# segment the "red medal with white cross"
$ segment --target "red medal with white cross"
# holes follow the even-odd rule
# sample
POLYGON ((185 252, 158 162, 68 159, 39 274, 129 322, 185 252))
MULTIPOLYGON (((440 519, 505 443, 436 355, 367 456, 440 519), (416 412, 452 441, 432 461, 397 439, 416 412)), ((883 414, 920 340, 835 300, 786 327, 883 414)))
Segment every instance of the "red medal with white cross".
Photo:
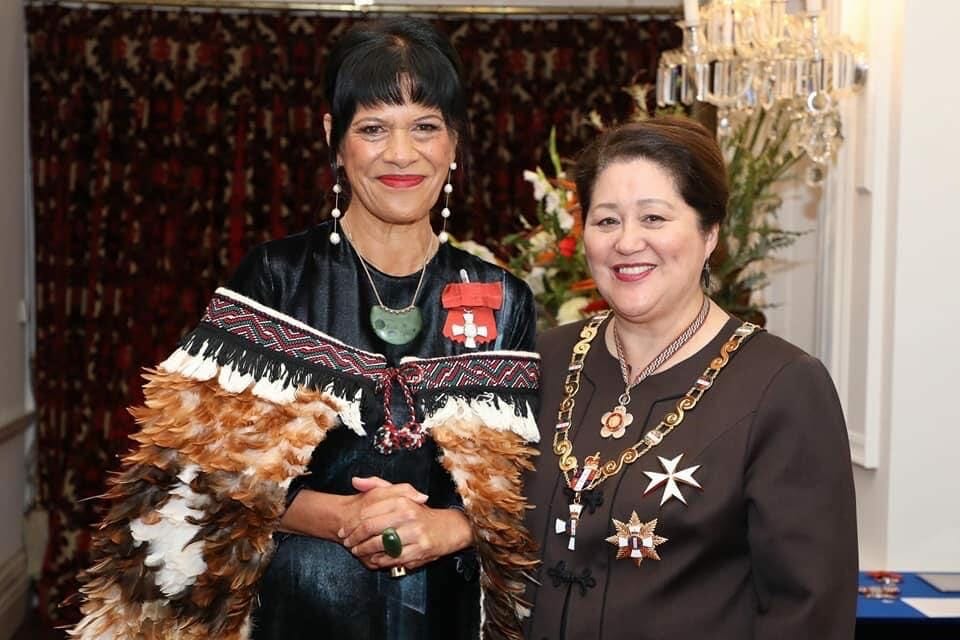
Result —
POLYGON ((447 284, 441 296, 442 307, 448 311, 442 335, 456 342, 463 343, 466 348, 473 349, 484 343, 494 340, 498 336, 494 312, 501 307, 503 295, 501 283, 475 283, 466 282, 447 284))

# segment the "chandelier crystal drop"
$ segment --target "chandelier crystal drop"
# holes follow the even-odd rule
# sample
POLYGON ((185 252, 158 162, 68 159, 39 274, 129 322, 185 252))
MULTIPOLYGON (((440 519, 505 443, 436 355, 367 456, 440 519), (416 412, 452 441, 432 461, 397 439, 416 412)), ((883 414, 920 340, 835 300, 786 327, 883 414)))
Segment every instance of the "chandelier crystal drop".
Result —
POLYGON ((821 10, 821 0, 807 0, 805 13, 787 13, 787 0, 712 0, 698 10, 696 2, 688 0, 685 4, 685 21, 678 23, 683 30, 683 47, 662 53, 657 74, 657 102, 660 107, 691 105, 697 100, 717 106, 717 134, 722 138, 730 134, 738 124, 758 110, 783 110, 786 117, 776 119, 789 129, 785 152, 806 156, 812 161, 807 171, 807 181, 818 186, 826 174, 826 168, 842 142, 842 131, 838 100, 862 88, 866 80, 867 67, 863 50, 845 35, 828 33, 821 10))

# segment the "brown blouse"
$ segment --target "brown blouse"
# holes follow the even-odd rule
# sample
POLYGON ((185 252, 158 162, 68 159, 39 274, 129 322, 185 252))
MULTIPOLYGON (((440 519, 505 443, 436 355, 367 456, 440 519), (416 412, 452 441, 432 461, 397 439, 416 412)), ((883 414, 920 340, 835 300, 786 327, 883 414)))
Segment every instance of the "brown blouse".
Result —
MULTIPOLYGON (((551 446, 570 353, 583 322, 546 332, 537 345, 543 359, 540 458, 527 486, 532 509, 526 522, 543 547, 538 587, 531 585, 526 594, 534 606, 526 637, 532 640, 686 640, 694 638, 741 640, 847 640, 854 636, 858 558, 854 493, 847 436, 841 408, 831 379, 821 363, 785 341, 765 332, 747 339, 698 404, 660 445, 585 496, 574 552, 568 549, 568 535, 555 533, 555 520, 569 518, 569 498, 551 446), (617 548, 605 540, 616 533, 612 519, 627 523, 634 511, 644 524, 657 518, 655 535, 668 539, 654 548, 661 559, 617 559, 617 548), (703 489, 677 482, 686 504, 675 498, 660 504, 666 488, 663 483, 645 495, 651 480, 644 472, 668 473, 659 458, 669 461, 683 454, 674 471, 697 467, 690 475, 703 489)), ((629 408, 635 419, 621 440, 600 438, 601 416, 615 406, 624 388, 618 362, 606 349, 600 332, 586 358, 570 434, 578 460, 599 451, 604 461, 616 456, 670 412, 740 323, 732 319, 702 351, 634 387, 629 408)))

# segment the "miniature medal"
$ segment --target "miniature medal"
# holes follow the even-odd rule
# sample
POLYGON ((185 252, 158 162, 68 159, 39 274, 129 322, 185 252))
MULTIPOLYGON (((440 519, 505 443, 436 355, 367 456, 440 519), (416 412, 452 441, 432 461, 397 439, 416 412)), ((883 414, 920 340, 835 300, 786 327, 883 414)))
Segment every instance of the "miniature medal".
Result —
POLYGON ((476 325, 474 318, 474 314, 472 310, 464 308, 462 311, 463 319, 463 324, 452 324, 451 329, 453 338, 463 337, 465 348, 474 349, 478 347, 478 342, 485 341, 488 336, 489 331, 487 325, 476 325))
POLYGON ((575 545, 577 525, 583 508, 583 506, 577 502, 574 502, 569 505, 570 516, 568 521, 558 518, 555 524, 555 530, 557 534, 561 534, 569 532, 568 549, 572 551, 575 550, 575 545))

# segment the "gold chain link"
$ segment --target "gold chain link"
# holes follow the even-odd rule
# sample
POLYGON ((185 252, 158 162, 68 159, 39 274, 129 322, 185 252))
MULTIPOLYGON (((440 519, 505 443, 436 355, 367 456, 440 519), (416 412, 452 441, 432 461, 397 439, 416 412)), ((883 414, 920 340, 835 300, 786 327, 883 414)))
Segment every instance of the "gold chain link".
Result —
MULTIPOLYGON (((632 464, 663 441, 683 420, 687 412, 694 409, 704 394, 713 384, 717 376, 730 360, 730 355, 738 349, 745 340, 762 328, 744 321, 721 347, 719 356, 713 359, 686 394, 678 401, 673 411, 667 413, 657 426, 648 431, 640 441, 622 451, 618 458, 610 459, 601 465, 597 476, 584 489, 594 489, 605 480, 618 474, 624 466, 632 464)), ((558 457, 559 468, 570 484, 570 472, 578 468, 578 460, 573 454, 573 446, 569 438, 569 430, 571 426, 576 395, 580 387, 580 379, 584 361, 599 330, 600 325, 608 318, 611 312, 606 311, 591 318, 580 332, 580 339, 573 348, 567 374, 564 381, 564 397, 561 401, 553 443, 553 451, 558 457)))

